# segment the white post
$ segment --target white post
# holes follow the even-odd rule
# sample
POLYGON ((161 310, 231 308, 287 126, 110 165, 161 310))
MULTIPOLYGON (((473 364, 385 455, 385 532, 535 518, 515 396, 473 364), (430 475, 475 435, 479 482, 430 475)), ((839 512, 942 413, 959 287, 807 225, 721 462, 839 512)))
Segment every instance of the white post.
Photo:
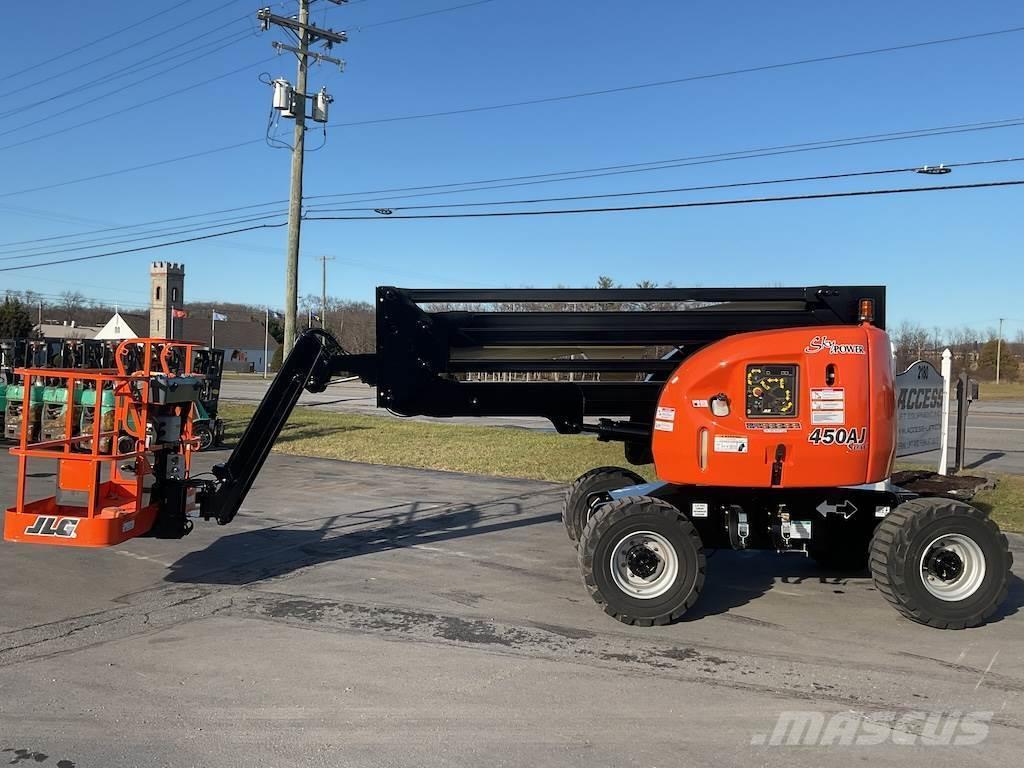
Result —
POLYGON ((942 352, 941 372, 943 383, 942 405, 941 416, 940 449, 938 472, 941 476, 947 474, 947 469, 949 438, 950 387, 952 364, 952 352, 947 348, 942 352))
POLYGON ((269 320, 269 306, 266 310, 265 329, 264 361, 264 372, 263 377, 266 379, 268 375, 268 354, 269 320))
POLYGON ((216 310, 213 310, 211 317, 211 349, 215 348, 215 330, 216 314, 216 310))
POLYGON ((1004 318, 999 318, 999 330, 997 338, 997 350, 995 372, 995 383, 1000 384, 1000 371, 1001 355, 1002 335, 1004 318))

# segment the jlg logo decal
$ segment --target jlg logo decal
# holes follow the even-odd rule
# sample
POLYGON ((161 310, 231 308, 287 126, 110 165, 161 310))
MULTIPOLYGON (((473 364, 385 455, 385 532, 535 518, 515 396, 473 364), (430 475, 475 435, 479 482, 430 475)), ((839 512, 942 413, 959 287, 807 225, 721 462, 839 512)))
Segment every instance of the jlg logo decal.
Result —
POLYGON ((804 352, 808 354, 813 354, 821 351, 827 349, 831 355, 865 355, 865 347, 860 344, 852 344, 840 343, 824 335, 820 335, 812 338, 809 344, 805 347, 804 352))
POLYGON ((79 522, 79 518, 61 518, 49 516, 39 516, 25 531, 25 535, 50 536, 75 539, 77 526, 79 522))
POLYGON ((815 445, 844 445, 852 451, 859 451, 864 449, 866 444, 867 428, 834 428, 830 427, 824 428, 819 427, 812 430, 808 437, 808 441, 815 445))

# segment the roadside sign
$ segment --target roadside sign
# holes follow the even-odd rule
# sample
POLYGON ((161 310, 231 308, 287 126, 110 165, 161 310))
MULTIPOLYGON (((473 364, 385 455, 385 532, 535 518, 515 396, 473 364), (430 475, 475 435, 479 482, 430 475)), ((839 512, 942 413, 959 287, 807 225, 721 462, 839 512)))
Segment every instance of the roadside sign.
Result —
POLYGON ((896 377, 897 427, 898 435, 896 456, 901 457, 940 449, 943 429, 943 399, 946 386, 941 372, 927 361, 917 361, 896 377))

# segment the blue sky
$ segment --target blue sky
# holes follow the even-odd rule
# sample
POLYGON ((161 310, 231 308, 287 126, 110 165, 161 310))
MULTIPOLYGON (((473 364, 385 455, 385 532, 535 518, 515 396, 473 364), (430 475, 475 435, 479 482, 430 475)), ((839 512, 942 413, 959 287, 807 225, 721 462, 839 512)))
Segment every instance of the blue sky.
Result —
MULTIPOLYGON (((331 255, 328 292, 353 299, 370 299, 375 284, 458 287, 588 285, 605 273, 628 285, 646 279, 679 285, 767 285, 871 282, 889 285, 890 320, 911 319, 931 325, 993 327, 998 316, 1021 318, 1023 188, 618 214, 474 220, 309 222, 304 226, 300 292, 319 291, 318 255, 331 255)), ((264 137, 271 96, 259 73, 295 79, 290 57, 271 58, 279 31, 258 34, 253 20, 259 3, 246 0, 95 0, 89 3, 52 0, 43 14, 25 2, 6 9, 7 29, 21 29, 2 49, 8 94, 0 121, 0 219, 5 243, 284 199, 288 188, 288 153, 261 142, 204 157, 43 191, 6 194, 264 137), (210 55, 134 87, 121 88, 163 67, 96 85, 70 98, 56 95, 105 80, 145 57, 180 45, 182 50, 223 41, 210 55), (172 6, 169 12, 114 39, 47 63, 48 58, 172 6), (18 146, 11 145, 94 118, 94 123, 18 146), (159 37, 91 65, 87 62, 152 35, 159 37), (202 81, 247 66, 245 70, 203 86, 202 81)), ((350 42, 333 52, 349 62, 344 75, 326 65, 313 70, 310 83, 334 94, 331 123, 354 122, 565 94, 994 30, 1024 24, 1024 12, 1008 3, 890 2, 697 3, 668 0, 499 0, 393 24, 375 24, 468 0, 364 0, 342 8, 321 0, 314 7, 315 22, 350 31, 350 42)), ((447 183, 639 162, 1021 116, 1022 32, 944 45, 547 104, 454 116, 330 128, 326 147, 307 156, 306 193, 312 195, 447 183)), ((390 206, 616 192, 1024 156, 1024 126, 518 188, 373 204, 390 206)), ((145 303, 151 259, 185 261, 189 298, 283 305, 284 229, 272 229, 163 250, 1 274, 0 286, 54 293, 68 289, 122 304, 145 303)), ((1011 163, 930 178, 914 174, 760 187, 757 194, 778 194, 1024 178, 1024 163, 1011 163)), ((638 203, 745 196, 743 189, 674 194, 640 199, 638 203)), ((1009 334, 1024 326, 1019 318, 1008 323, 1009 334)))

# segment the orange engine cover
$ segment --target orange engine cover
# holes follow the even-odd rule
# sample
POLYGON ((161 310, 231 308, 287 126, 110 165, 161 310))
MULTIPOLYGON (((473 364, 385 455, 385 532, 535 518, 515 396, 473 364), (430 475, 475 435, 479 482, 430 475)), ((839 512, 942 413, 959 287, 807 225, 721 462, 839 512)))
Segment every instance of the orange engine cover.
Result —
POLYGON ((738 334, 699 350, 680 365, 661 391, 653 437, 653 452, 659 478, 672 483, 741 487, 829 487, 879 482, 889 478, 896 445, 894 378, 890 341, 884 332, 867 324, 859 326, 816 327, 738 334))

